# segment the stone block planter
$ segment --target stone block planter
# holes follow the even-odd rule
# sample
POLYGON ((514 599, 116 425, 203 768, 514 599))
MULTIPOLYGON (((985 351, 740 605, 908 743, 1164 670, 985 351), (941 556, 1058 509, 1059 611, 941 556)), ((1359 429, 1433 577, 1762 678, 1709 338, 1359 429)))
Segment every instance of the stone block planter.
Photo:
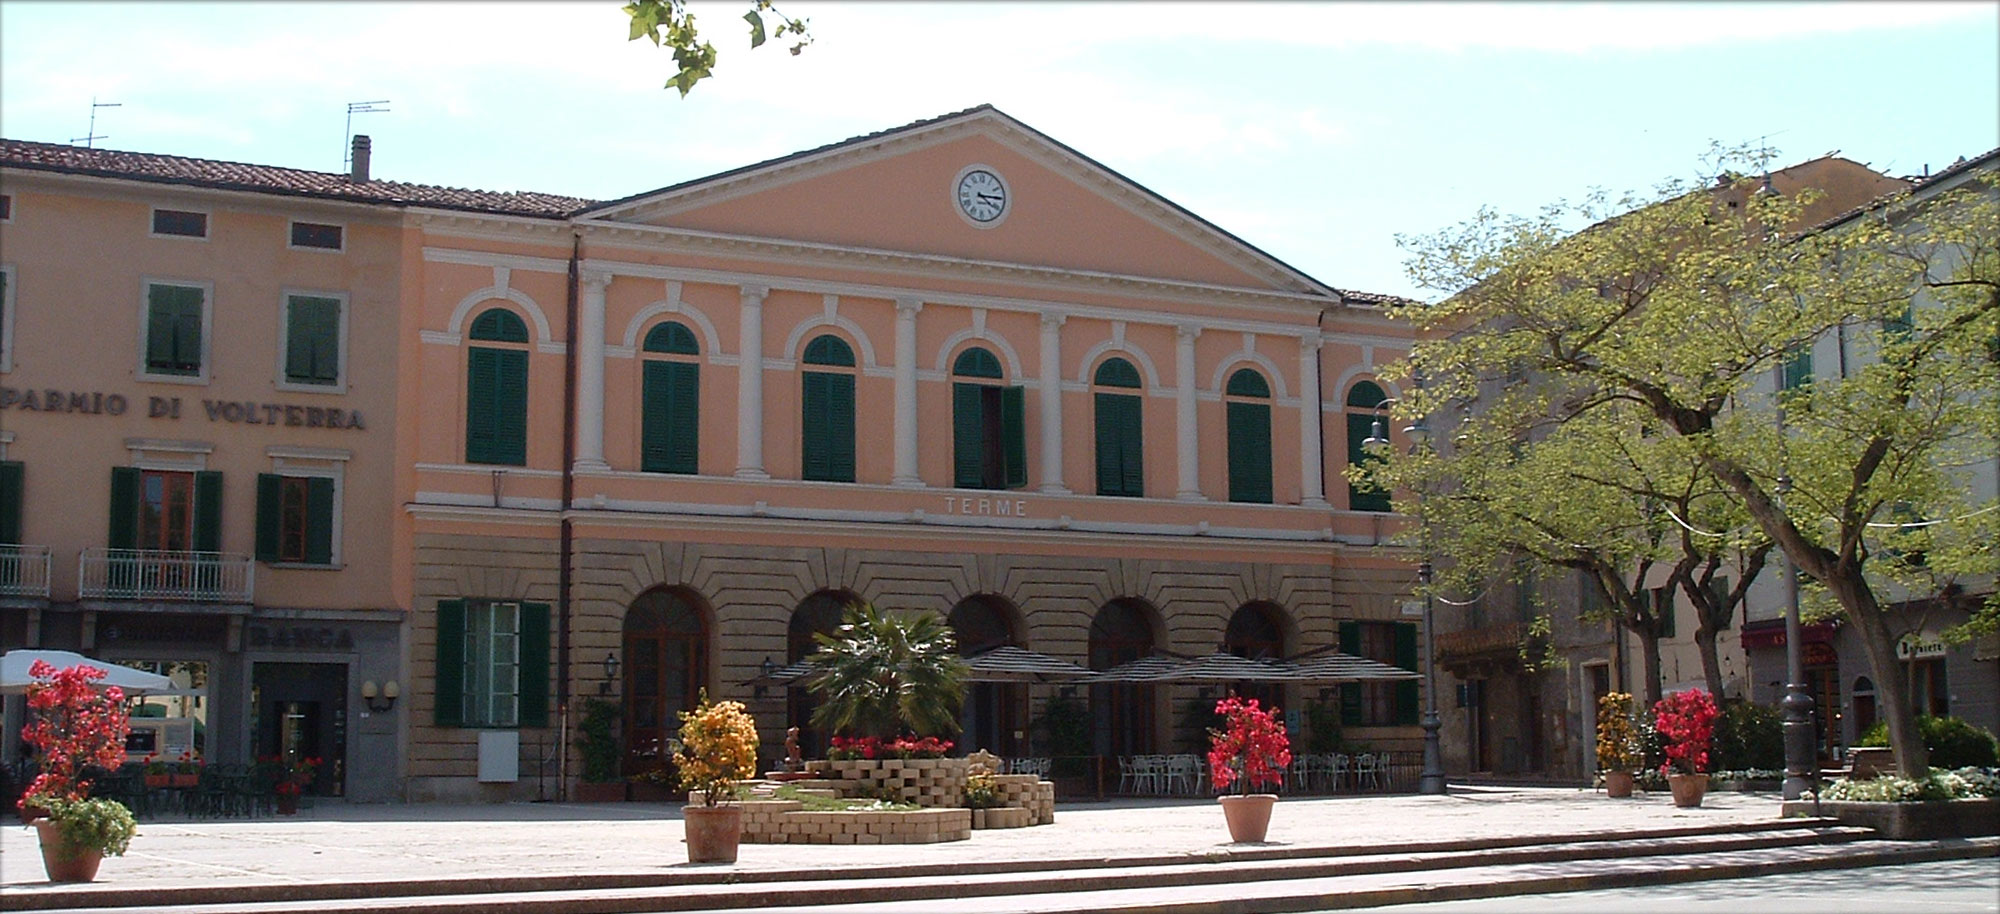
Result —
POLYGON ((973 809, 940 809, 806 812, 798 801, 766 800, 741 802, 743 812, 742 841, 746 843, 786 844, 908 844, 935 843, 968 839, 973 826, 973 809))
POLYGON ((841 781, 839 788, 843 795, 890 798, 928 808, 956 808, 962 806, 963 792, 967 771, 967 760, 963 758, 941 758, 937 759, 909 759, 843 760, 828 762, 824 777, 841 781))
MULTIPOLYGON (((1818 804, 1818 815, 1837 819, 1844 825, 1872 828, 1885 838, 1896 840, 1923 840, 1995 835, 2000 833, 2000 797, 1910 803, 1845 801, 1823 801, 1818 804)), ((1784 801, 1781 814, 1786 817, 1807 817, 1815 815, 1815 805, 1811 800, 1784 801)))

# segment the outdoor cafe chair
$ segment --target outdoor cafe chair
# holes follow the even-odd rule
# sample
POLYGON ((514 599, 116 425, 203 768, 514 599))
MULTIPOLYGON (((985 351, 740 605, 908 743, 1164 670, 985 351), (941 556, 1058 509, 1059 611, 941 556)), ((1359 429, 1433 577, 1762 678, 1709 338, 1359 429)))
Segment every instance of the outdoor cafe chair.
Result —
POLYGON ((1335 792, 1339 790, 1349 771, 1351 760, 1349 756, 1343 753, 1335 753, 1330 755, 1327 770, 1329 789, 1335 792))
POLYGON ((1357 757, 1355 765, 1355 778, 1357 789, 1379 789, 1381 785, 1381 770, 1384 759, 1379 754, 1364 753, 1357 757))
POLYGON ((1188 754, 1178 754, 1170 757, 1166 775, 1168 789, 1171 793, 1192 795, 1196 789, 1198 765, 1196 756, 1188 754))

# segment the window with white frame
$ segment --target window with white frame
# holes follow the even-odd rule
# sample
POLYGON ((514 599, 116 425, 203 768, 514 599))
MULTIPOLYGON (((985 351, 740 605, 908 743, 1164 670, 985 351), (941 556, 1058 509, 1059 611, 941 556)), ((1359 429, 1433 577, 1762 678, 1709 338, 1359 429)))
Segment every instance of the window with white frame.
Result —
POLYGON ((142 380, 205 381, 210 319, 210 287, 204 283, 148 281, 145 286, 140 338, 141 361, 139 374, 142 380))
POLYGON ((521 604, 512 602, 470 603, 466 608, 464 639, 464 658, 463 721, 468 726, 511 727, 519 724, 519 712, 521 604))
POLYGON ((337 567, 341 561, 341 502, 345 465, 352 453, 339 449, 274 446, 266 449, 273 463, 272 471, 257 475, 255 544, 256 560, 269 564, 337 567))
POLYGON ((293 221, 290 225, 290 236, 289 243, 290 247, 338 252, 344 249, 344 227, 340 225, 300 221, 293 221))
POLYGON ((318 293, 286 293, 285 299, 279 387, 283 389, 321 390, 341 387, 344 381, 346 296, 338 294, 318 293))
POLYGON ((199 211, 156 208, 152 212, 150 233, 156 237, 174 237, 204 239, 208 237, 208 213, 199 211))

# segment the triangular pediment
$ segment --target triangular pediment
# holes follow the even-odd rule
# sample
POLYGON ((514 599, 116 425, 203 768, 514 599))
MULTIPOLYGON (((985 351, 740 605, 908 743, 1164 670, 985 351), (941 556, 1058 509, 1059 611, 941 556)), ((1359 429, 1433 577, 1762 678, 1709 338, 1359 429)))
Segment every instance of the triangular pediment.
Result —
POLYGON ((1339 298, 1338 292, 1087 157, 988 106, 983 106, 599 205, 576 215, 580 220, 865 250, 1235 288, 1339 298), (1006 209, 997 217, 962 211, 960 186, 970 170, 989 171, 1003 185, 1006 209))

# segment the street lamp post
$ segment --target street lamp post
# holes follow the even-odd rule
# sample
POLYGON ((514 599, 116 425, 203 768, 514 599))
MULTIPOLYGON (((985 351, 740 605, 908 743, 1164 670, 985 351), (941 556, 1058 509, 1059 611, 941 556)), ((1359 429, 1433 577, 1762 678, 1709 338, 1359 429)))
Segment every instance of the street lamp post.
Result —
MULTIPOLYGON (((1420 532, 1422 544, 1418 575, 1424 591, 1423 617, 1426 709, 1420 724, 1424 733, 1423 764, 1418 785, 1419 794, 1444 795, 1448 790, 1447 779, 1443 767, 1440 741, 1441 719, 1438 709, 1434 639, 1434 599, 1431 589, 1434 573, 1428 546, 1428 534, 1420 532)), ((1371 436, 1363 442, 1364 448, 1384 448, 1390 446, 1379 410, 1397 400, 1391 397, 1377 404, 1371 436)), ((1412 443, 1412 452, 1428 445, 1431 431, 1420 416, 1403 430, 1412 443)), ((1420 487, 1417 492, 1419 520, 1421 525, 1423 492, 1420 487)))
MULTIPOLYGON (((1786 563, 1786 585, 1788 601, 1785 616, 1785 641, 1787 668, 1786 693, 1780 704, 1783 714, 1782 730, 1786 776, 1782 785, 1782 797, 1787 800, 1798 800, 1812 786, 1817 767, 1813 717, 1815 701, 1810 697, 1803 670, 1798 568, 1789 558, 1786 563)), ((1777 479, 1776 490, 1780 508, 1792 486, 1788 474, 1777 479)))

